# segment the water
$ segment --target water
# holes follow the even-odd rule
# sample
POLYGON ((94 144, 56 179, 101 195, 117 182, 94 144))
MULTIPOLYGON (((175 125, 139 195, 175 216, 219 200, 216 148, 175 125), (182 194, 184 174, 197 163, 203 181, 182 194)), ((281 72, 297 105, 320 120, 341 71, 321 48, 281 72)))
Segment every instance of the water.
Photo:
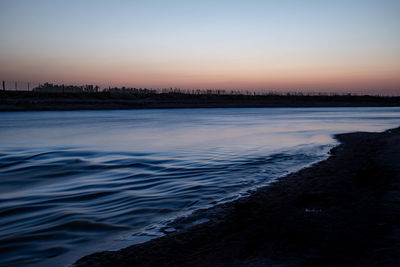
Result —
POLYGON ((234 199, 252 188, 266 184, 273 179, 327 157, 328 150, 336 144, 331 134, 355 131, 380 131, 400 125, 400 108, 267 108, 263 109, 191 109, 169 110, 25 112, 4 112, 0 114, 0 265, 17 265, 64 266, 89 253, 100 250, 115 249, 161 235, 163 227, 174 218, 217 203, 234 199))

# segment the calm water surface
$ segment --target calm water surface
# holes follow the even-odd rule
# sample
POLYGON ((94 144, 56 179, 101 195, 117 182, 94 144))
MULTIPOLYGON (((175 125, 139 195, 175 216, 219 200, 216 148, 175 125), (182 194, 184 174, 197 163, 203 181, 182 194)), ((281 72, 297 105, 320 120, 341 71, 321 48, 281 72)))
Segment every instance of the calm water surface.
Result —
POLYGON ((267 108, 263 109, 198 109, 107 111, 17 112, 0 112, 0 265, 22 264, 64 266, 91 252, 117 248, 158 236, 172 219, 220 202, 232 200, 250 189, 267 183, 273 179, 327 157, 327 151, 336 144, 331 135, 338 133, 356 131, 380 131, 400 125, 400 108, 267 108))

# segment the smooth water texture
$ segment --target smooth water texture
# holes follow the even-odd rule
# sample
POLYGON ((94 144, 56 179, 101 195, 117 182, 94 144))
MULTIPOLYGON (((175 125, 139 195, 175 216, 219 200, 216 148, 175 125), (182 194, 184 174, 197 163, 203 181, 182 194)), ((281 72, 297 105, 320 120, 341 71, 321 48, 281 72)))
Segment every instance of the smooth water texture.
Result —
POLYGON ((355 131, 380 131, 400 125, 400 108, 262 108, 256 109, 187 109, 163 110, 95 111, 29 112, 4 112, 0 114, 0 265, 21 264, 64 266, 89 253, 100 250, 115 249, 160 235, 171 219, 188 214, 194 210, 232 199, 255 187, 266 184, 273 179, 327 157, 327 152, 335 143, 332 134, 355 131))

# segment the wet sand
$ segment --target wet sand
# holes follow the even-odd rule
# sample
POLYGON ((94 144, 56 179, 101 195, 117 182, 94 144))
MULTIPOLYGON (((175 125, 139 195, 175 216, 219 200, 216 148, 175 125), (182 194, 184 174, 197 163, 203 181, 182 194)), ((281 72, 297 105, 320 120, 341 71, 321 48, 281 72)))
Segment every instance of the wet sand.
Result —
POLYGON ((269 186, 261 188, 249 196, 230 203, 222 204, 208 210, 199 211, 193 218, 199 219, 202 214, 211 220, 205 223, 185 228, 190 218, 183 219, 174 225, 178 231, 142 244, 137 245, 113 252, 100 252, 85 257, 76 262, 76 266, 267 266, 271 265, 292 266, 347 266, 400 266, 400 128, 380 133, 355 133, 336 135, 341 144, 332 150, 329 159, 285 177, 269 186))

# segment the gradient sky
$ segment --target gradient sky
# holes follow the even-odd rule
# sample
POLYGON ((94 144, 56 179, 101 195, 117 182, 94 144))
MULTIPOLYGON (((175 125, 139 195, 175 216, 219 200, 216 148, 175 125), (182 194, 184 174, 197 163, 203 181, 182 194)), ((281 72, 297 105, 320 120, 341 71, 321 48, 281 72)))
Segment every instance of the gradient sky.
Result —
POLYGON ((301 1, 297 0, 231 1, 206 0, 158 1, 42 0, 0 0, 0 79, 11 81, 51 82, 73 84, 91 83, 106 86, 205 88, 298 91, 344 92, 400 95, 400 0, 329 0, 301 1))

